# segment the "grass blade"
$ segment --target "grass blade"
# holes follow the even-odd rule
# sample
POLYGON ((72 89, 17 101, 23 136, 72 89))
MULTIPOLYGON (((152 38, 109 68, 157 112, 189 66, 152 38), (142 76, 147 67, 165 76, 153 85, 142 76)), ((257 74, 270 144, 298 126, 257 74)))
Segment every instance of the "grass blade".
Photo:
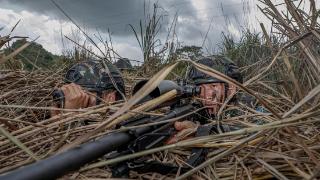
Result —
POLYGON ((20 148, 29 155, 35 160, 39 160, 39 158, 30 150, 21 142, 13 136, 7 131, 2 127, 0 125, 0 130, 1 134, 2 134, 9 139, 9 140, 20 148))

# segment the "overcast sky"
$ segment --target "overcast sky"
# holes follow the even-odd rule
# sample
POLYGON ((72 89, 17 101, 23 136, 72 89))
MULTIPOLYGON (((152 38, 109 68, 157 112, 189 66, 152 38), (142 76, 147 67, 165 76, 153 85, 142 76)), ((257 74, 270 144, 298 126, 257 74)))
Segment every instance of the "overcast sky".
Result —
MULTIPOLYGON (((206 46, 210 51, 214 51, 220 41, 222 31, 229 33, 236 38, 240 36, 241 28, 246 27, 255 28, 259 28, 257 19, 264 22, 255 5, 256 0, 158 0, 159 12, 164 15, 162 22, 162 29, 159 38, 163 44, 167 35, 167 31, 176 13, 178 14, 178 19, 176 27, 176 35, 180 42, 186 45, 194 45, 201 46, 205 35, 211 22, 212 25, 208 34, 208 41, 206 41, 206 46)), ((141 51, 131 29, 128 24, 138 27, 140 19, 144 19, 144 2, 151 8, 155 0, 146 1, 142 0, 55 0, 64 10, 68 15, 87 31, 89 35, 93 37, 99 32, 105 37, 108 28, 111 30, 114 46, 121 56, 136 59, 141 59, 142 55, 141 51)), ((6 27, 0 32, 2 36, 9 31, 20 18, 21 22, 14 32, 14 35, 28 36, 32 39, 40 35, 40 38, 36 41, 41 44, 48 50, 56 54, 61 54, 63 47, 63 40, 66 47, 71 45, 69 41, 61 38, 61 34, 74 38, 73 32, 76 28, 53 4, 50 0, 0 0, 0 27, 6 27)))

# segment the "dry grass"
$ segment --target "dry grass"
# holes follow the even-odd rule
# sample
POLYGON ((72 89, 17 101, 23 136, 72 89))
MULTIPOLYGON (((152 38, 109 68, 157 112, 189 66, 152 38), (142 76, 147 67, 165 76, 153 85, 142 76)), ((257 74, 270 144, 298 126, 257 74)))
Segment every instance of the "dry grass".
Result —
MULTIPOLYGON (((320 61, 319 52, 320 36, 318 16, 314 1, 310 0, 311 4, 310 13, 302 10, 299 4, 286 0, 281 5, 275 5, 269 0, 262 0, 261 10, 273 21, 273 34, 264 34, 270 53, 269 57, 264 57, 263 61, 256 59, 254 63, 242 68, 246 73, 245 82, 240 84, 210 68, 184 59, 179 60, 193 65, 203 72, 236 85, 240 89, 239 94, 244 93, 253 96, 256 100, 253 105, 241 103, 231 106, 225 103, 219 111, 219 123, 240 127, 234 131, 186 140, 175 144, 169 145, 106 161, 102 159, 87 165, 78 172, 71 173, 65 177, 79 179, 110 178, 110 172, 105 166, 128 158, 143 156, 149 156, 160 161, 183 165, 193 146, 210 148, 210 152, 205 162, 183 175, 178 174, 165 177, 161 175, 152 173, 144 174, 131 173, 132 177, 147 179, 156 179, 171 178, 184 179, 189 176, 196 178, 209 179, 318 179, 320 174, 320 129, 319 125, 320 117, 320 85, 320 61), (284 38, 284 43, 274 44, 269 38, 279 32, 284 38), (289 13, 279 12, 280 6, 285 6, 289 13), (239 112, 237 116, 230 116, 230 110, 239 112), (263 106, 266 111, 258 111, 257 107, 263 106)), ((104 104, 81 110, 64 110, 63 115, 48 118, 51 100, 50 94, 54 87, 62 84, 62 70, 54 73, 39 71, 28 72, 4 70, 0 71, 0 107, 1 136, 0 140, 0 172, 4 172, 49 156, 66 147, 71 147, 79 143, 112 131, 111 127, 123 119, 124 115, 142 113, 147 109, 133 106, 137 102, 172 71, 176 64, 163 69, 156 74, 147 86, 126 102, 118 102, 114 104, 104 104), (83 120, 92 120, 91 124, 84 124, 83 120)), ((137 79, 131 74, 125 76, 129 88, 137 79)), ((1 57, 0 64, 5 58, 1 57)))

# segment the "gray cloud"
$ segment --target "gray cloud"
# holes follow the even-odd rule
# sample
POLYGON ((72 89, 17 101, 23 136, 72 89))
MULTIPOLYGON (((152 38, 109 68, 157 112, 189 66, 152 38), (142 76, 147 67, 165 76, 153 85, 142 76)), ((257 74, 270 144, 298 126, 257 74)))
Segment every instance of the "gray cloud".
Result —
MULTIPOLYGON (((77 22, 90 28, 95 29, 105 30, 109 28, 118 34, 122 35, 127 33, 128 24, 138 24, 140 19, 143 19, 144 15, 144 0, 110 0, 106 1, 102 0, 66 0, 56 0, 57 3, 77 22)), ((67 20, 62 14, 53 4, 50 0, 0 0, 0 2, 4 4, 2 7, 8 7, 17 11, 23 10, 27 10, 35 13, 47 15, 53 18, 67 20)), ((165 9, 177 3, 173 1, 166 0, 161 2, 160 6, 163 7, 162 13, 166 14, 165 9)), ((194 12, 194 8, 186 1, 182 1, 186 4, 183 4, 184 8, 190 12, 194 12)), ((146 2, 146 6, 150 12, 151 11, 152 5, 155 1, 146 2)))
MULTIPOLYGON (((211 21, 211 17, 213 17, 213 24, 208 37, 212 41, 217 41, 220 37, 221 31, 227 29, 225 19, 222 15, 230 18, 231 22, 235 20, 234 15, 240 22, 232 22, 236 24, 241 24, 243 19, 242 15, 243 11, 242 4, 237 0, 203 0, 205 6, 201 7, 200 1, 184 0, 151 0, 147 1, 141 0, 55 0, 72 18, 82 26, 91 29, 93 33, 97 29, 104 33, 108 27, 113 32, 113 36, 122 43, 126 42, 127 38, 132 39, 126 44, 135 44, 133 34, 128 25, 132 24, 137 27, 139 26, 139 20, 144 18, 144 3, 146 2, 148 11, 151 11, 153 3, 158 2, 160 8, 160 12, 166 16, 161 23, 163 28, 159 37, 164 39, 166 30, 170 24, 176 12, 178 12, 179 17, 184 20, 177 23, 177 27, 176 31, 179 39, 187 44, 191 44, 200 45, 203 37, 206 32, 211 21), (206 14, 205 18, 201 17, 206 14)), ((68 21, 65 16, 56 8, 50 0, 0 0, 1 7, 11 9, 18 12, 22 10, 26 10, 41 15, 46 15, 53 19, 64 20, 68 21)))
MULTIPOLYGON (((119 33, 125 33, 125 31, 119 31, 120 29, 124 30, 128 24, 137 24, 141 18, 143 19, 145 0, 107 0, 109 1, 101 0, 56 0, 57 3, 74 19, 80 24, 84 24, 91 28, 96 28, 105 30, 107 27, 115 30, 119 33)), ((4 4, 3 7, 9 7, 18 11, 25 9, 33 12, 50 16, 52 18, 65 19, 61 12, 56 8, 50 0, 0 0, 0 2, 4 4)), ((190 0, 179 0, 175 1, 169 0, 163 0, 161 1, 157 1, 159 5, 163 9, 162 13, 173 16, 176 11, 181 16, 194 19, 198 13, 194 6, 191 4, 190 0)), ((203 9, 202 13, 206 11, 213 15, 222 14, 216 10, 219 10, 219 5, 228 4, 234 4, 235 1, 229 0, 206 0, 211 4, 208 10, 203 9)), ((223 10, 227 14, 240 12, 239 6, 229 6, 223 10)), ((152 8, 151 4, 156 2, 156 0, 149 0, 151 1, 146 1, 147 7, 152 8)), ((165 21, 164 23, 169 23, 165 21)))

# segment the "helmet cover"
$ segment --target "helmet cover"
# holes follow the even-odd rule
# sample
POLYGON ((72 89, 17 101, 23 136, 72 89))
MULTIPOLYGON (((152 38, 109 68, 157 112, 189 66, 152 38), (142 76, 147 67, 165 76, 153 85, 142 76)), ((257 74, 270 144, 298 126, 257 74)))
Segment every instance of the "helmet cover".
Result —
MULTIPOLYGON (((218 71, 240 82, 242 82, 242 77, 240 72, 238 68, 229 58, 221 56, 218 56, 214 58, 208 58, 208 57, 200 59, 198 63, 205 65, 218 71)), ((188 73, 188 75, 187 73, 188 79, 192 80, 195 84, 216 83, 221 83, 224 82, 216 78, 214 78, 198 70, 194 67, 192 67, 188 73)))
POLYGON ((124 82, 122 77, 120 73, 111 63, 107 62, 106 63, 108 70, 104 67, 102 61, 90 60, 84 62, 78 63, 74 65, 68 70, 66 74, 65 81, 68 83, 74 83, 79 85, 89 90, 90 91, 94 91, 99 92, 107 90, 116 90, 109 75, 111 75, 113 79, 119 90, 123 93, 124 93, 124 82))

